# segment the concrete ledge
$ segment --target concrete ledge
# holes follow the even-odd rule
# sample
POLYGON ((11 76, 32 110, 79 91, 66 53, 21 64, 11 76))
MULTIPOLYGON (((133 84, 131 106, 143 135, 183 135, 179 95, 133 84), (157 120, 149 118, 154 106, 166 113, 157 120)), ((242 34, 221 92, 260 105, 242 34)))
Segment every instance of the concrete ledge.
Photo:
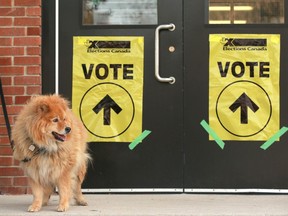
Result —
POLYGON ((90 205, 85 207, 81 206, 76 206, 72 204, 67 212, 61 213, 56 212, 59 196, 52 196, 49 205, 42 208, 40 212, 34 213, 27 212, 27 208, 31 203, 32 199, 32 195, 13 196, 0 195, 0 216, 34 216, 38 215, 49 216, 61 215, 78 216, 88 216, 92 215, 107 216, 130 216, 141 215, 145 216, 154 215, 169 215, 218 216, 234 216, 238 215, 261 216, 288 216, 288 195, 232 195, 200 194, 115 194, 111 195, 107 194, 98 194, 94 195, 84 195, 90 205))

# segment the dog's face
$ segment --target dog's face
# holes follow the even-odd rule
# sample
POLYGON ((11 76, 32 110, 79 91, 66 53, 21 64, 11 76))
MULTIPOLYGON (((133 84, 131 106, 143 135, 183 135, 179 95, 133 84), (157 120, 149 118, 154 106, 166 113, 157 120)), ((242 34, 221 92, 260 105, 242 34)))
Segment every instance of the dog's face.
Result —
POLYGON ((65 109, 59 105, 52 104, 47 106, 45 105, 41 107, 43 113, 41 114, 43 115, 42 120, 46 122, 43 127, 42 130, 46 136, 50 136, 50 138, 54 139, 57 141, 64 142, 67 138, 68 135, 71 131, 71 124, 66 113, 67 113, 65 109))
POLYGON ((49 98, 43 101, 39 101, 39 103, 36 111, 38 116, 37 123, 38 130, 41 134, 42 139, 55 141, 60 142, 64 142, 68 139, 71 132, 71 121, 69 115, 69 109, 67 104, 64 99, 54 98, 49 98))

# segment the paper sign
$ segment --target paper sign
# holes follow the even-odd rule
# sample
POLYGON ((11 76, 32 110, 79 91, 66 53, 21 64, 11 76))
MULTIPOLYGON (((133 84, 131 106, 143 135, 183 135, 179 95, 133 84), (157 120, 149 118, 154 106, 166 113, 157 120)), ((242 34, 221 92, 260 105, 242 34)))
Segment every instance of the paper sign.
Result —
POLYGON ((143 37, 108 37, 83 36, 74 38, 73 51, 73 78, 72 101, 72 108, 75 113, 78 114, 84 125, 90 134, 89 141, 100 142, 132 142, 142 131, 142 106, 143 84, 143 64, 144 42, 143 37))
MULTIPOLYGON (((215 131, 222 140, 267 140, 279 130, 279 72, 280 50, 280 36, 263 34, 258 35, 252 34, 212 34, 210 37, 210 52, 209 75, 209 124, 215 131)), ((213 140, 212 135, 209 140, 213 140)))

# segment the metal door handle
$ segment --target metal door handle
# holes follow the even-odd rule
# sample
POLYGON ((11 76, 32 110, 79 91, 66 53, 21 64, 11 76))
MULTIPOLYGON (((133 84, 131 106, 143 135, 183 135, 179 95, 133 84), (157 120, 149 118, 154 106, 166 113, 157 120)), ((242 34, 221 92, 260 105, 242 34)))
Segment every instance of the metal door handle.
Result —
POLYGON ((175 25, 173 24, 163 24, 165 25, 160 25, 156 28, 155 33, 155 75, 156 79, 160 82, 171 83, 169 84, 174 84, 176 80, 174 77, 165 78, 160 76, 159 71, 159 36, 160 30, 167 30, 174 31, 175 29, 175 25))

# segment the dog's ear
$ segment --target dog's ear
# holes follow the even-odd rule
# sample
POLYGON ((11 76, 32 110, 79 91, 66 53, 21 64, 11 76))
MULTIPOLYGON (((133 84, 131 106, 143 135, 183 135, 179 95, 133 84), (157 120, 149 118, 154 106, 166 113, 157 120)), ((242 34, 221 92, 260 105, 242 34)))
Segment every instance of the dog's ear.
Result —
POLYGON ((36 110, 40 113, 47 113, 49 110, 49 105, 45 103, 43 103, 38 106, 38 110, 36 110))

